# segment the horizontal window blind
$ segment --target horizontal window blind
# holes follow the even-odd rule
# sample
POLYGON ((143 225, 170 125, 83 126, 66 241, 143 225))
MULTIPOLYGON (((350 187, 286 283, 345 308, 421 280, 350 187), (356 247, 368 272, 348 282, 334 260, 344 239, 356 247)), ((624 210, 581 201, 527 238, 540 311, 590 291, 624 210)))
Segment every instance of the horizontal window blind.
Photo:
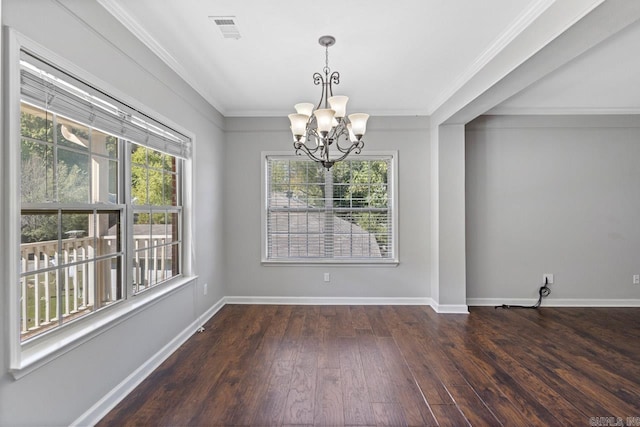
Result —
POLYGON ((23 101, 41 108, 78 121, 109 134, 182 158, 190 158, 191 142, 189 138, 161 123, 154 120, 114 98, 33 56, 23 51, 21 55, 21 97, 23 101))
POLYGON ((376 260, 393 259, 393 196, 390 183, 392 162, 389 156, 338 162, 329 172, 315 162, 298 157, 266 156, 266 243, 267 259, 276 260, 376 260))

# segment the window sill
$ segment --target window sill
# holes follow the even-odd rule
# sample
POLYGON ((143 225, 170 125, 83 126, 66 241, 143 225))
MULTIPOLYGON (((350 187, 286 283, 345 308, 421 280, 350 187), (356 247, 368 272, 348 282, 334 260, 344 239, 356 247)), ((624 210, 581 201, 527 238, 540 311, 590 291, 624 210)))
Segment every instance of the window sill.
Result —
POLYGON ((302 259, 270 260, 263 259, 260 263, 264 266, 339 266, 355 266, 378 267, 395 267, 399 265, 399 261, 396 259, 374 260, 328 260, 324 259, 320 260, 302 259))
POLYGON ((23 377, 92 339, 134 316, 140 313, 140 309, 147 308, 169 296, 187 284, 196 280, 197 276, 181 277, 175 281, 132 297, 127 300, 121 301, 94 314, 89 318, 81 319, 63 328, 24 344, 19 344, 19 359, 11 364, 10 371, 11 375, 17 380, 23 377))

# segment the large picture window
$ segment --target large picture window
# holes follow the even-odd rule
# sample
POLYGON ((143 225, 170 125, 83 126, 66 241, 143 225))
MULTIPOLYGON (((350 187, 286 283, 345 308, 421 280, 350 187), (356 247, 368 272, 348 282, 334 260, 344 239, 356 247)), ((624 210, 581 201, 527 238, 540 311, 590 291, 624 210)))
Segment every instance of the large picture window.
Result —
POLYGON ((263 260, 267 262, 364 262, 373 263, 397 262, 394 203, 395 161, 394 155, 360 156, 356 159, 338 162, 328 171, 317 163, 299 156, 266 155, 265 159, 264 226, 265 238, 263 260))
POLYGON ((189 158, 190 146, 189 138, 66 73, 55 66, 23 51, 20 56, 20 234, 18 292, 19 298, 20 342, 28 343, 70 323, 91 318, 92 314, 182 275, 184 162, 189 158))
POLYGON ((21 339, 26 340, 70 321, 87 315, 122 298, 123 245, 121 235, 122 207, 108 201, 110 197, 117 199, 119 161, 116 138, 38 107, 21 103, 21 192, 20 297, 21 339))

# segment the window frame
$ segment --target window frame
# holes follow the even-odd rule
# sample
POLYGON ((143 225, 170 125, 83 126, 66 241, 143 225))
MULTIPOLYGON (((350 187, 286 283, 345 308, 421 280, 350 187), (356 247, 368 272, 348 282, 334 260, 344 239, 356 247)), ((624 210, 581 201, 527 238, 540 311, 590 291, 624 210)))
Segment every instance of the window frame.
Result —
MULTIPOLYGON (((128 241, 130 248, 127 254, 133 257, 127 259, 127 274, 133 274, 132 271, 138 259, 137 254, 146 251, 155 251, 159 248, 166 247, 172 248, 175 246, 184 258, 184 234, 183 230, 184 208, 184 192, 182 187, 184 179, 182 175, 186 159, 175 158, 178 160, 175 171, 169 173, 176 176, 176 198, 179 202, 175 205, 155 204, 148 203, 144 204, 129 203, 130 209, 127 218, 129 225, 128 241), (176 240, 167 243, 152 245, 151 241, 153 237, 151 221, 149 230, 150 236, 149 246, 142 249, 135 247, 134 237, 135 215, 140 214, 149 214, 150 218, 155 213, 163 213, 167 215, 175 214, 179 219, 175 229, 176 240)), ((125 151, 126 162, 129 167, 127 171, 127 182, 131 182, 132 167, 143 167, 147 172, 158 169, 150 168, 148 161, 148 151, 159 151, 151 147, 147 147, 131 141, 126 141, 125 151), (144 165, 132 161, 131 157, 134 145, 148 150, 144 165)), ((138 283, 133 276, 127 276, 127 284, 131 284, 134 289, 127 289, 127 296, 137 296, 175 278, 170 278, 154 285, 145 286, 138 283)), ((128 200, 132 200, 133 194, 125 193, 128 200)), ((127 186, 124 190, 131 191, 131 187, 127 186)), ((183 276, 182 270, 176 277, 183 276)), ((184 267, 180 264, 180 270, 184 267)), ((167 153, 163 155, 173 155, 167 153)), ((167 172, 163 168, 162 172, 167 172)))
POLYGON ((387 178, 387 185, 391 192, 391 204, 389 208, 392 214, 391 223, 391 245, 393 256, 389 258, 313 258, 302 257, 274 258, 268 258, 268 199, 267 195, 269 183, 268 168, 269 158, 279 158, 287 160, 301 160, 313 162, 305 156, 300 156, 288 151, 261 151, 261 264, 266 266, 275 265, 332 265, 395 266, 399 265, 398 238, 399 231, 398 226, 398 150, 388 150, 386 151, 371 151, 351 157, 347 160, 379 160, 390 157, 391 170, 387 178))
MULTIPOLYGON (((2 83, 3 103, 2 119, 4 141, 0 166, 6 184, 10 182, 18 185, 4 185, 2 191, 2 205, 0 236, 6 244, 3 250, 4 282, 5 308, 3 312, 7 326, 7 345, 9 360, 9 371, 15 379, 19 379, 126 320, 197 279, 193 269, 192 237, 194 233, 193 203, 195 135, 182 127, 57 54, 33 41, 15 30, 7 27, 3 29, 4 53, 3 79, 2 83), (88 82, 105 93, 171 127, 191 140, 191 156, 182 160, 181 185, 182 202, 181 243, 181 274, 134 295, 129 283, 132 272, 130 266, 132 231, 132 213, 124 213, 121 228, 124 257, 124 298, 87 316, 78 319, 22 342, 20 328, 20 289, 18 285, 20 278, 20 230, 22 205, 20 185, 21 169, 20 155, 21 151, 20 111, 21 98, 20 69, 21 51, 25 51, 62 69, 82 81, 88 82)), ((119 188, 125 198, 131 194, 126 182, 119 182, 119 188)), ((123 169, 130 167, 130 157, 126 154, 121 160, 123 169)), ((110 209, 120 210, 123 205, 108 205, 110 209)), ((98 211, 103 205, 93 204, 98 211)), ((126 140, 123 144, 132 144, 126 140)), ((131 176, 128 170, 125 175, 131 176)))

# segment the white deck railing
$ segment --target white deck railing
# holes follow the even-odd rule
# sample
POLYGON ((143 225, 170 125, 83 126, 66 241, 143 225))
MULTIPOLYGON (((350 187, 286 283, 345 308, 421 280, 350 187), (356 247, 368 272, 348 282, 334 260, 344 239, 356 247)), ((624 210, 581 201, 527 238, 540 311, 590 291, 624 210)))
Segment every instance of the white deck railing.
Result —
POLYGON ((74 265, 63 268, 57 279, 63 281, 62 295, 59 294, 61 288, 57 286, 56 273, 56 265, 71 263, 88 259, 93 257, 93 237, 62 239, 62 250, 58 253, 58 241, 50 241, 21 244, 21 272, 35 272, 21 278, 21 328, 23 333, 48 326, 59 319, 59 306, 58 299, 63 297, 62 308, 62 316, 68 316, 88 308, 88 299, 89 273, 86 268, 87 264, 74 265), (33 311, 30 316, 28 310, 31 306, 33 311))
MULTIPOLYGON (((87 261, 95 258, 94 237, 82 237, 77 238, 62 239, 59 252, 58 240, 21 244, 20 251, 21 271, 28 274, 21 277, 21 332, 23 339, 37 334, 58 324, 60 319, 77 317, 92 310, 96 306, 95 263, 87 261)), ((163 244, 171 242, 171 236, 134 236, 134 294, 153 284, 163 281, 171 277, 171 249, 163 244)), ((105 292, 110 295, 109 302, 117 300, 117 282, 114 278, 118 271, 112 270, 108 282, 108 288, 105 292)), ((116 236, 106 236, 97 240, 97 245, 106 245, 97 253, 109 253, 107 246, 114 243, 116 236)), ((106 301, 98 301, 101 306, 106 301)))
POLYGON ((169 273, 170 269, 170 265, 167 261, 171 261, 171 249, 164 243, 169 241, 169 236, 159 235, 152 235, 151 239, 147 238, 134 238, 134 293, 138 292, 153 284, 166 280, 171 277, 169 273))

